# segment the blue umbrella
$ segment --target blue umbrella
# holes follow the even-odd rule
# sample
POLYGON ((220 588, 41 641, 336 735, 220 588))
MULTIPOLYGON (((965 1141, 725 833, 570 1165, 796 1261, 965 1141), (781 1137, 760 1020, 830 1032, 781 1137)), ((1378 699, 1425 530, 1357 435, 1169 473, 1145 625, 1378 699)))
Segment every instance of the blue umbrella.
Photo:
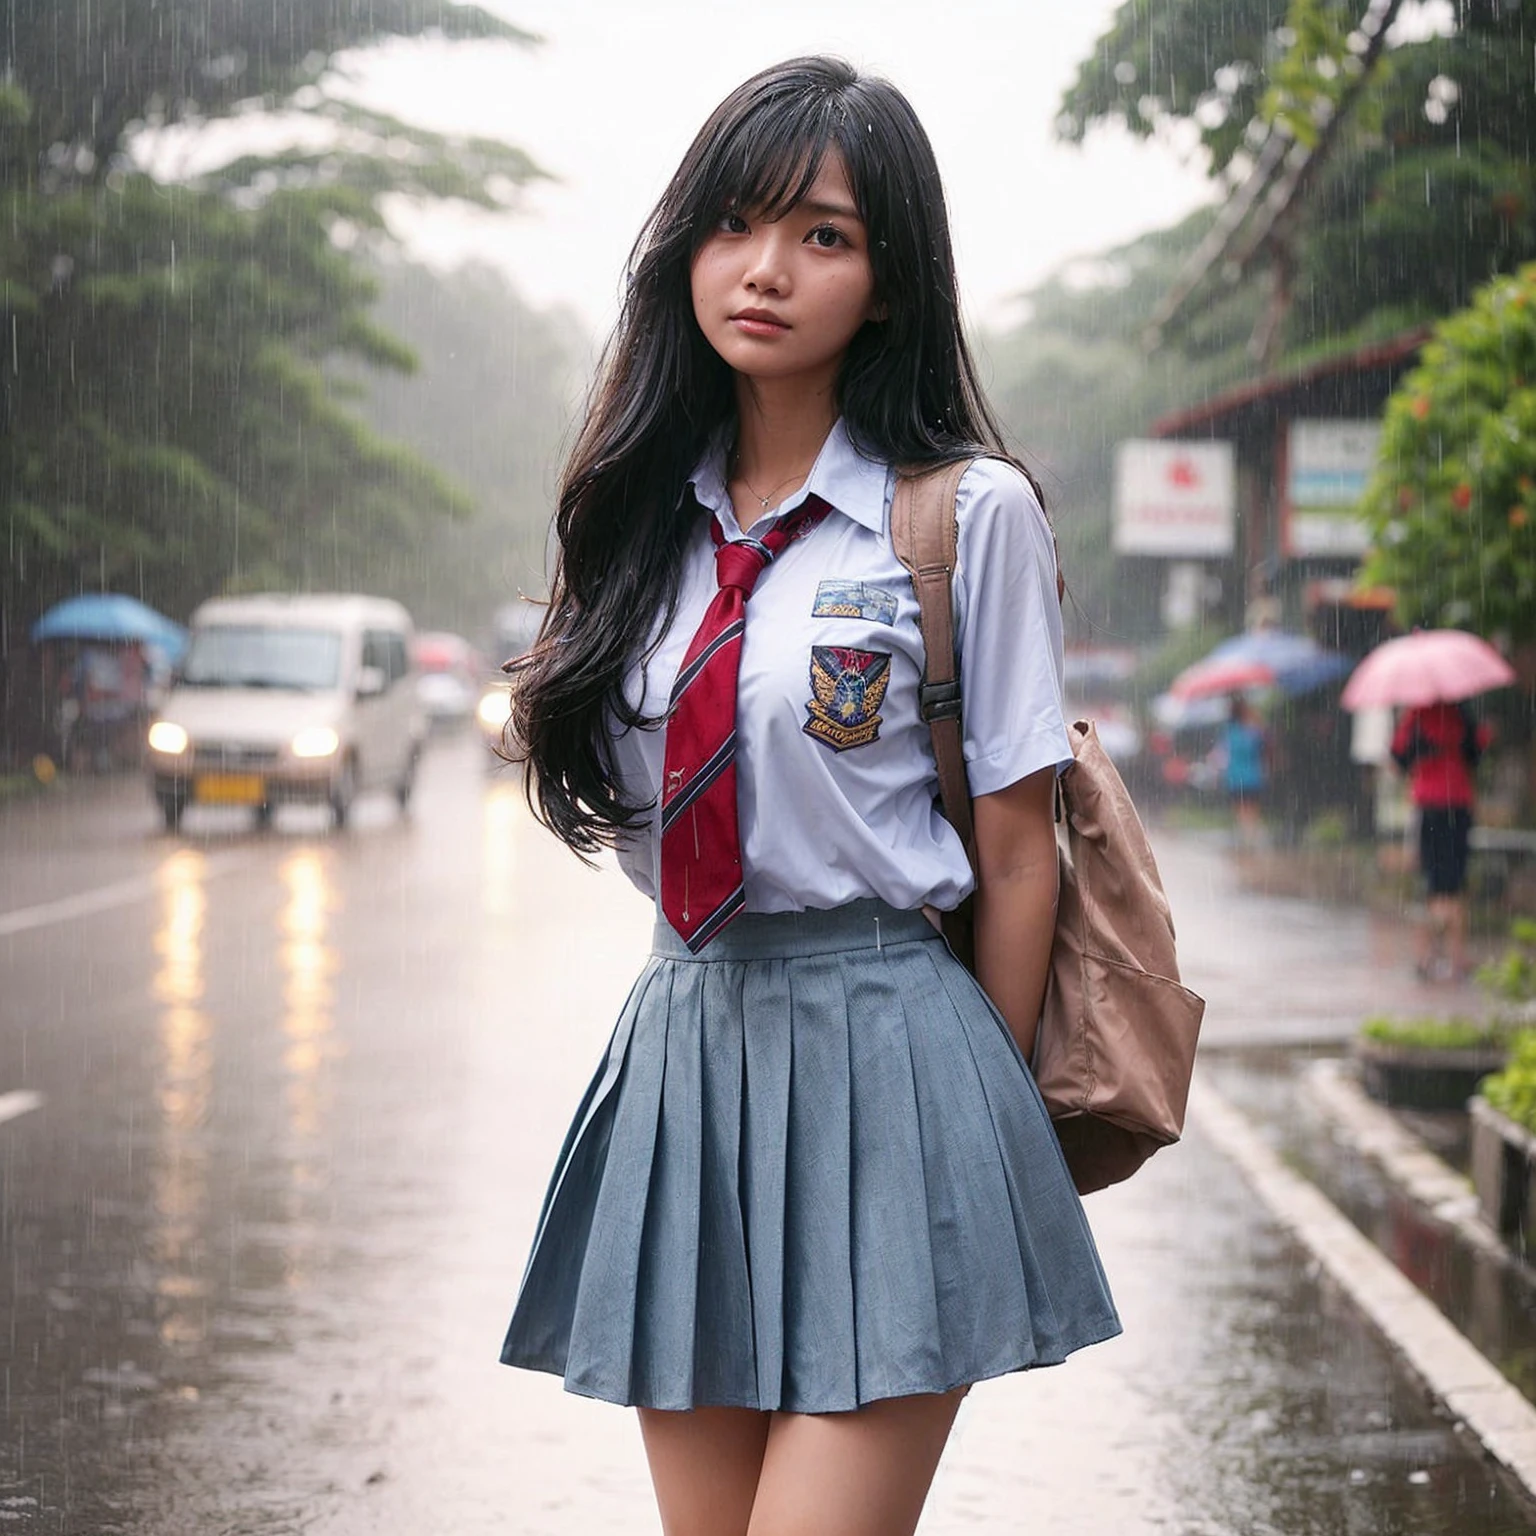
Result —
POLYGON ((1205 661, 1244 662, 1265 666, 1273 673, 1275 686, 1288 695, 1303 694, 1338 680, 1351 670, 1354 664, 1348 657, 1324 647, 1310 637, 1281 630, 1256 630, 1235 636, 1221 643, 1211 652, 1205 661))
POLYGON ((138 642, 157 647, 171 663, 179 657, 187 642, 185 629, 133 597, 122 594, 85 594, 62 601, 45 612, 33 625, 29 635, 34 642, 69 639, 110 643, 138 642))

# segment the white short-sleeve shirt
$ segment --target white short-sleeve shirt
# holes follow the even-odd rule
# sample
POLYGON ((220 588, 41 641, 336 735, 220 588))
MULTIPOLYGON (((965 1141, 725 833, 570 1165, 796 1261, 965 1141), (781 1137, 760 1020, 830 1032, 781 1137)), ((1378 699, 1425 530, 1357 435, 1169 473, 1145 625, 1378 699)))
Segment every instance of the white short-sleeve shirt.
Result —
MULTIPOLYGON (((737 768, 746 911, 772 912, 831 908, 875 896, 901 909, 953 908, 974 884, 962 844, 937 807, 938 782, 930 734, 917 709, 924 654, 912 581, 892 550, 888 518, 895 477, 890 466, 861 457, 840 422, 832 430, 802 490, 746 532, 756 537, 814 493, 834 509, 811 533, 788 546, 762 574, 748 602, 738 695, 737 768)), ((958 559, 954 582, 956 636, 964 701, 964 753, 973 796, 995 792, 1045 767, 1062 768, 1072 760, 1062 711, 1062 637, 1053 542, 1040 505, 1022 474, 1001 460, 980 460, 962 478, 957 497, 958 559)), ((663 715, 683 655, 717 589, 713 542, 703 517, 685 552, 676 618, 643 672, 637 664, 626 681, 627 697, 652 718, 663 715)), ((613 750, 619 781, 631 804, 655 804, 663 777, 664 727, 616 731, 613 750)), ((730 508, 723 449, 709 455, 690 479, 698 498, 729 538, 743 537, 730 508)), ((653 818, 620 844, 619 863, 641 891, 654 897, 659 887, 659 842, 653 818)))

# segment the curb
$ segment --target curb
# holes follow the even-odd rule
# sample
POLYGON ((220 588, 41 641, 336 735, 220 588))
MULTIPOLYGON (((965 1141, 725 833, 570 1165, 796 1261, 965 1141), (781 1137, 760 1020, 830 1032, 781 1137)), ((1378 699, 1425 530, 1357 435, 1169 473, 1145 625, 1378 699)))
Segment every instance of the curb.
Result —
MULTIPOLYGON (((1219 1094, 1197 1079, 1192 1088, 1189 1107, 1193 1122, 1237 1165, 1273 1216, 1309 1250, 1321 1266, 1372 1322, 1446 1410, 1475 1434, 1487 1451, 1531 1493, 1536 1495, 1536 1410, 1430 1301, 1314 1186, 1291 1170, 1219 1094)), ((1465 1195, 1467 1184, 1421 1147, 1418 1154, 1435 1162, 1465 1195)), ((1418 1171, 1442 1191, 1446 1188, 1435 1170, 1421 1167, 1418 1171)))
POLYGON ((1378 1164, 1386 1174, 1414 1203, 1457 1232, 1468 1244, 1506 1267, 1524 1273, 1523 1267, 1483 1217, 1470 1181, 1442 1160, 1380 1104, 1367 1097, 1340 1061, 1328 1060, 1311 1063, 1304 1075, 1305 1086, 1326 1116, 1342 1130, 1355 1149, 1378 1164))

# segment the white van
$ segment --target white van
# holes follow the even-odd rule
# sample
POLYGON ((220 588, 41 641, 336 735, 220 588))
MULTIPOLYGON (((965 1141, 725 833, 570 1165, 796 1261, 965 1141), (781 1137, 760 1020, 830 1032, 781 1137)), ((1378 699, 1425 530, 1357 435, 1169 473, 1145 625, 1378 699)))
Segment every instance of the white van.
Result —
POLYGON ((147 755, 152 788, 169 830, 176 830, 188 804, 248 805, 263 825, 281 801, 328 803, 337 828, 345 825, 356 794, 374 788, 388 788, 403 808, 409 803, 425 732, 411 656, 412 624, 406 609, 394 601, 355 595, 245 595, 205 601, 192 616, 191 637, 179 670, 149 730, 147 755))

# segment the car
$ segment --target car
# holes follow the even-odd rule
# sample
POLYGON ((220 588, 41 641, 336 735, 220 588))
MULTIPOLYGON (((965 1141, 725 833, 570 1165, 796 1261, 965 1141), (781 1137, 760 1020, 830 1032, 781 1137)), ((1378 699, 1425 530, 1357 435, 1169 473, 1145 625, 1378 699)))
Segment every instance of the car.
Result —
POLYGON ((474 714, 480 694, 479 681, 485 670, 484 662, 469 641, 459 635, 444 631, 427 631, 416 635, 413 651, 418 673, 418 695, 430 730, 446 732, 459 729, 474 714))
POLYGON ((412 626, 408 612, 396 601, 352 594, 269 594, 212 599, 195 610, 186 653, 147 734, 149 783, 168 830, 175 831, 189 805, 246 806, 264 826, 279 803, 294 801, 326 804, 338 829, 346 825, 356 796, 374 789, 389 790, 403 810, 410 802, 425 732, 411 652, 412 626))

